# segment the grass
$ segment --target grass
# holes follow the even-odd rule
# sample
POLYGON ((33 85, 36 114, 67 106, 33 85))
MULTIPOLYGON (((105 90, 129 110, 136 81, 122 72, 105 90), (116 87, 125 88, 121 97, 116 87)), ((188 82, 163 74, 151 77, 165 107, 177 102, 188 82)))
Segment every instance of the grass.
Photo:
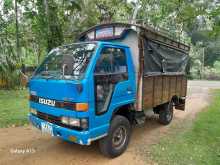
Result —
POLYGON ((152 147, 152 160, 157 163, 161 165, 203 165, 201 164, 210 165, 220 165, 220 90, 214 91, 214 97, 212 102, 206 111, 199 113, 195 122, 189 127, 189 123, 188 126, 183 126, 182 130, 187 129, 184 132, 180 130, 167 137, 164 137, 159 143, 152 147))
POLYGON ((0 90, 0 128, 4 127, 13 126, 19 126, 28 123, 27 117, 28 111, 28 94, 27 90, 0 90))

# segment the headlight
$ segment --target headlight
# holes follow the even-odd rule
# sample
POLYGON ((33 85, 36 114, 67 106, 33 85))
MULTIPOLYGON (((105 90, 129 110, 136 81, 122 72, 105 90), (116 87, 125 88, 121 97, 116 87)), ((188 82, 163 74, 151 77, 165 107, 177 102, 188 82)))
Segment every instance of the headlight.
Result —
POLYGON ((87 129, 88 127, 88 120, 85 118, 81 119, 66 117, 61 117, 61 123, 63 123, 63 124, 72 126, 76 127, 80 127, 84 129, 87 129))
POLYGON ((73 118, 69 118, 69 125, 74 126, 80 127, 80 120, 78 119, 73 118))
POLYGON ((62 123, 68 125, 69 123, 69 118, 67 117, 62 117, 61 120, 62 123))

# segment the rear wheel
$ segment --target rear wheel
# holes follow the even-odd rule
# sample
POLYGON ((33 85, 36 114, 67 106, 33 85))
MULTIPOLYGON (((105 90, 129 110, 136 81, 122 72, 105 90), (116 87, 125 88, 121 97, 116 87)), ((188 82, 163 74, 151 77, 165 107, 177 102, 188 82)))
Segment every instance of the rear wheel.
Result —
POLYGON ((112 158, 116 157, 122 154, 126 149, 128 145, 130 138, 131 131, 131 127, 129 122, 128 119, 123 116, 117 115, 113 118, 113 119, 111 123, 109 131, 107 136, 99 141, 99 143, 100 151, 106 156, 112 158))
POLYGON ((167 125, 172 121, 173 117, 173 101, 171 101, 163 105, 161 105, 159 112, 159 122, 164 125, 167 125))

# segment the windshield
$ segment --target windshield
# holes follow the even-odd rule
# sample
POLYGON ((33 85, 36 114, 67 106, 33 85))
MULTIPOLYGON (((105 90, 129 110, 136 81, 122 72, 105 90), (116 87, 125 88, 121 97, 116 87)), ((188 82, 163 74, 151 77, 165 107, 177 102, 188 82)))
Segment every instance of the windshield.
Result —
POLYGON ((34 75, 36 77, 40 77, 58 79, 82 79, 85 73, 87 67, 97 44, 93 43, 81 43, 79 44, 75 44, 59 47, 55 49, 52 50, 37 70, 34 75))

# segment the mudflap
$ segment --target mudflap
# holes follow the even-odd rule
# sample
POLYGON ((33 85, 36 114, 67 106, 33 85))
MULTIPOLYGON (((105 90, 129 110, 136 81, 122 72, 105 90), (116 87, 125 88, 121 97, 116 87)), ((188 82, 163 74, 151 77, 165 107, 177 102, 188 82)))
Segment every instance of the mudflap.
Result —
POLYGON ((144 125, 144 124, 146 120, 146 116, 143 111, 136 111, 135 114, 134 118, 137 125, 144 125))
POLYGON ((175 103, 175 109, 185 111, 185 97, 183 98, 179 98, 177 103, 175 103))

